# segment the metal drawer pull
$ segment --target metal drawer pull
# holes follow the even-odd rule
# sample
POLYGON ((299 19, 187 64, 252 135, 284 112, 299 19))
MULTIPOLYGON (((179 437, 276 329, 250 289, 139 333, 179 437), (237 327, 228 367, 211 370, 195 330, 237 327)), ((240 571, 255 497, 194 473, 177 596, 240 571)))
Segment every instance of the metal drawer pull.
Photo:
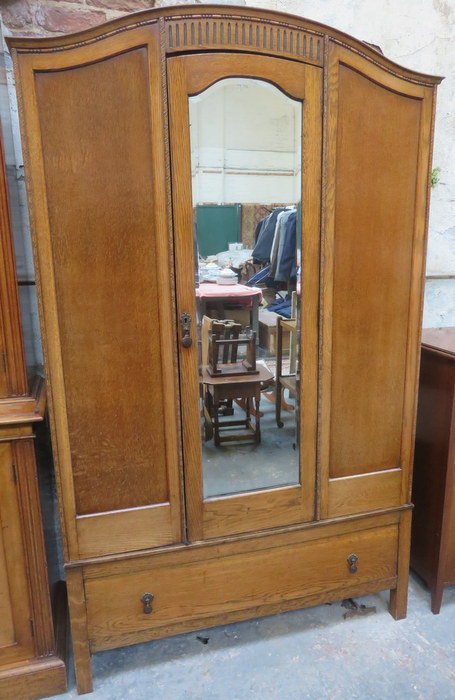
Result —
POLYGON ((149 614, 153 612, 153 609, 151 604, 155 596, 151 593, 144 593, 141 598, 141 602, 143 603, 144 607, 144 614, 149 614))
POLYGON ((347 560, 349 567, 351 573, 356 573, 357 571, 357 567, 358 555, 354 554, 350 554, 347 558, 347 560))

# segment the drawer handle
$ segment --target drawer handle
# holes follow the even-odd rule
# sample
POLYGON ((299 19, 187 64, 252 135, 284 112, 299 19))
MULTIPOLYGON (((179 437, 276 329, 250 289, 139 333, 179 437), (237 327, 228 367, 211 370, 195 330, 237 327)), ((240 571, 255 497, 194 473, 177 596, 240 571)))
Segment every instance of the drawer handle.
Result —
POLYGON ((348 566, 349 564, 350 573, 356 573, 357 571, 357 567, 358 555, 354 554, 350 554, 347 558, 348 566))
POLYGON ((151 593, 144 593, 141 598, 141 602, 143 603, 144 607, 144 614, 149 614, 153 612, 153 609, 151 604, 155 596, 151 593))

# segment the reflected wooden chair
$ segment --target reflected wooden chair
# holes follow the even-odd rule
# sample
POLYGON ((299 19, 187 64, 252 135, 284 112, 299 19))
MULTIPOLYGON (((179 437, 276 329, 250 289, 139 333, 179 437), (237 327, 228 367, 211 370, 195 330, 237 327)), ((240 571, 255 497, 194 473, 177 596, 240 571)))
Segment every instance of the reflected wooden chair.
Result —
POLYGON ((276 323, 276 344, 275 386, 273 391, 264 394, 266 398, 275 404, 275 409, 277 425, 280 429, 284 424, 281 419, 281 410, 290 412, 295 410, 295 406, 287 402, 283 391, 288 388, 289 394, 289 398, 294 398, 296 394, 297 370, 297 339, 298 335, 297 322, 297 294, 294 290, 292 293, 291 312, 291 319, 277 318, 276 323), (283 371, 283 330, 289 332, 289 369, 284 375, 283 371))
POLYGON ((275 390, 276 394, 275 401, 275 410, 277 426, 281 429, 284 424, 281 418, 281 412, 283 397, 283 391, 288 388, 290 397, 296 395, 298 376, 296 370, 295 348, 293 353, 292 344, 290 348, 290 368, 288 373, 283 374, 282 367, 283 356, 282 345, 283 330, 290 331, 291 342, 295 343, 295 339, 297 335, 297 324, 295 319, 291 319, 277 318, 277 347, 275 384, 275 390))
POLYGON ((255 332, 250 332, 242 337, 240 324, 227 320, 219 321, 210 319, 211 323, 203 321, 202 336, 202 346, 206 353, 207 363, 202 366, 202 377, 205 422, 210 421, 210 426, 205 426, 206 438, 210 433, 212 427, 215 445, 219 446, 222 442, 241 441, 253 439, 255 443, 260 443, 260 394, 265 385, 273 380, 273 375, 263 364, 256 364, 256 341, 255 332), (245 419, 220 420, 221 417, 233 416, 233 400, 241 402, 245 413, 245 419), (239 348, 242 344, 246 347, 245 358, 239 360, 239 348), (242 432, 232 430, 241 427, 242 432))

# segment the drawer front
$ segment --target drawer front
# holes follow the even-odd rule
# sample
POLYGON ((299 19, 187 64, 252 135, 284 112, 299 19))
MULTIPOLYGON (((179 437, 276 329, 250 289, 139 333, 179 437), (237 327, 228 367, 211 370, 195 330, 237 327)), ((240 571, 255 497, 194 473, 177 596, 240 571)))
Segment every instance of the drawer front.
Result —
MULTIPOLYGON (((281 603, 284 610, 288 601, 327 595, 327 600, 332 599, 329 593, 339 591, 341 599, 343 588, 352 588, 369 582, 389 580, 397 575, 398 525, 391 526, 286 546, 190 562, 173 566, 161 565, 158 569, 150 557, 150 569, 128 574, 89 578, 85 582, 86 590, 89 638, 94 651, 144 639, 143 634, 134 640, 134 633, 157 630, 150 636, 157 637, 159 628, 164 628, 190 620, 200 620, 192 628, 203 627, 205 620, 216 616, 255 608, 253 615, 260 614, 259 607, 281 603), (147 614, 141 598, 147 593, 153 594, 152 611, 147 614), (352 553, 358 557, 353 572, 347 560, 352 553)), ((173 632, 163 629, 162 637, 173 632)))

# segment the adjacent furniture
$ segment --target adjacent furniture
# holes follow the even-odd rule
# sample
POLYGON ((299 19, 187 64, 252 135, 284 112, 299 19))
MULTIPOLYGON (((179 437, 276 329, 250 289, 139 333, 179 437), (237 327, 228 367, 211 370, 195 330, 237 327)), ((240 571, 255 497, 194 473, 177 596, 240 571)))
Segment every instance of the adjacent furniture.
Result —
MULTIPOLYGON (((267 355, 273 356, 276 355, 276 341, 277 319, 281 317, 275 312, 264 309, 259 309, 259 346, 263 349, 267 351, 267 355)), ((282 347, 283 351, 288 352, 290 343, 290 337, 289 333, 284 333, 282 339, 282 347)))
MULTIPOLYGON (((204 317, 203 321, 210 324, 207 341, 207 350, 203 354, 203 363, 201 373, 205 438, 210 440, 213 434, 216 447, 223 442, 249 440, 253 438, 256 443, 260 443, 260 418, 259 407, 261 390, 273 380, 273 375, 264 365, 256 363, 256 334, 250 330, 241 334, 242 325, 229 320, 219 321, 204 317), (245 412, 245 418, 235 417, 227 421, 225 417, 234 415, 233 401, 245 412), (220 430, 227 430, 228 434, 220 434, 220 430), (253 426, 252 419, 253 413, 256 418, 253 426), (241 432, 232 428, 242 428, 241 432), (219 420, 222 413, 224 420, 219 420)), ((202 348, 206 344, 204 337, 206 332, 202 331, 202 348)))
POLYGON ((268 384, 273 378, 272 374, 264 365, 257 363, 258 370, 256 374, 229 377, 225 376, 215 377, 210 375, 206 366, 202 369, 202 381, 206 389, 207 410, 212 419, 215 445, 219 445, 223 442, 227 442, 252 439, 258 444, 261 438, 260 427, 260 397, 262 388, 268 384), (245 407, 245 419, 220 420, 220 403, 227 400, 231 400, 241 399, 245 407), (252 419, 253 400, 255 420, 253 424, 252 419), (237 430, 232 431, 233 427, 242 428, 241 433, 237 430))
POLYGON ((250 309, 250 320, 251 328, 258 334, 259 327, 258 322, 259 303, 262 301, 262 293, 260 289, 239 284, 231 285, 224 285, 208 283, 201 283, 196 291, 201 315, 202 316, 207 314, 207 303, 215 304, 220 318, 225 318, 229 317, 229 305, 237 303, 243 304, 247 302, 249 306, 245 307, 250 309))
POLYGON ((411 510, 410 495, 428 193, 435 91, 438 79, 397 66, 372 47, 328 27, 296 17, 254 8, 190 5, 145 11, 69 37, 9 39, 17 79, 49 386, 52 436, 57 472, 78 691, 92 690, 91 653, 221 623, 389 589, 391 613, 398 619, 406 615, 411 510), (292 484, 203 498, 200 391, 197 354, 189 98, 230 77, 270 83, 302 109, 301 160, 302 237, 298 271, 301 275, 299 421, 300 472, 292 484))
MULTIPOLYGON (((0 136, 0 524, 0 698, 4 700, 46 697, 66 690, 66 678, 65 665, 57 650, 65 646, 66 625, 54 627, 48 582, 35 458, 33 425, 43 419, 45 401, 44 382, 37 378, 30 387, 26 372, 12 241, 5 167, 2 140, 0 136)), ((64 605, 63 618, 67 614, 64 605)))
POLYGON ((283 360, 283 331, 288 332, 291 336, 296 333, 297 329, 296 319, 286 319, 278 317, 276 321, 277 352, 276 357, 276 372, 275 376, 276 384, 276 397, 275 402, 276 420, 278 427, 283 427, 283 422, 281 421, 282 393, 284 389, 288 389, 291 395, 295 395, 297 388, 298 377, 296 373, 291 371, 283 375, 282 358, 283 360))
POLYGON ((411 567, 426 581, 431 593, 431 610, 435 615, 440 612, 444 587, 455 585, 455 327, 423 330, 422 339, 421 362, 414 466, 414 477, 412 497, 415 505, 412 530, 411 567))
POLYGON ((231 376, 252 374, 256 373, 256 337, 254 332, 249 329, 242 333, 242 325, 227 318, 221 321, 213 320, 208 339, 208 350, 207 369, 210 376, 231 376))

